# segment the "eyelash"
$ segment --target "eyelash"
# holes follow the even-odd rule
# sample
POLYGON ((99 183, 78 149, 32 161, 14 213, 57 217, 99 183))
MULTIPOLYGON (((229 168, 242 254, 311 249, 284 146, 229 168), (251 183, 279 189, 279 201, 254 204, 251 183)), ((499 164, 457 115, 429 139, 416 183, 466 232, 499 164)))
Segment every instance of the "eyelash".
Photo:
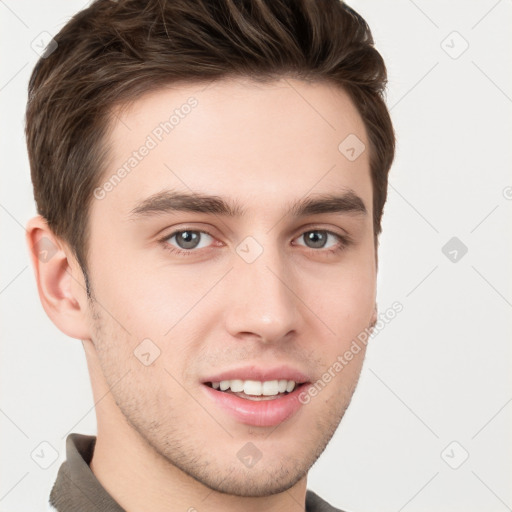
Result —
MULTIPOLYGON (((186 250, 177 248, 170 245, 167 241, 168 240, 177 234, 189 231, 197 233, 205 234, 213 238, 216 238, 207 231, 195 229, 182 228, 173 232, 158 240, 162 245, 164 249, 174 255, 185 256, 190 256, 198 253, 201 249, 197 250, 193 249, 186 250)), ((343 235, 324 229, 310 229, 303 232, 298 236, 302 236, 307 233, 314 232, 323 232, 327 234, 332 235, 338 239, 339 243, 334 248, 328 249, 316 249, 305 247, 311 251, 317 253, 322 253, 330 255, 334 255, 341 252, 351 245, 352 241, 347 235, 343 235)))

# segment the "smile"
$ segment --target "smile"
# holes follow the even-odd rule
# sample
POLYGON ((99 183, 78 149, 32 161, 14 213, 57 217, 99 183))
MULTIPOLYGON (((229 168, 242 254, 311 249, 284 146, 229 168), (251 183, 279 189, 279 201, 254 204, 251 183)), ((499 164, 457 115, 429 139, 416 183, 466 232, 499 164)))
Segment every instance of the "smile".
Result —
POLYGON ((248 425, 264 427, 276 426, 295 415, 304 406, 299 400, 299 395, 310 386, 309 382, 298 383, 292 380, 283 379, 267 381, 233 379, 220 381, 206 382, 202 386, 207 396, 219 410, 228 415, 237 422, 248 425))

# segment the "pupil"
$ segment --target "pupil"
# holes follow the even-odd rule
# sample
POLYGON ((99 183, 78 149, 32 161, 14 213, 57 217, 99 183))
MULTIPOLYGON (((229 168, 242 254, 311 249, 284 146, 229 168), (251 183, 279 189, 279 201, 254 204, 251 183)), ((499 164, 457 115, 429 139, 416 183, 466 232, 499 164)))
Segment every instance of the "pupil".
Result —
POLYGON ((197 246, 199 241, 199 237, 197 233, 192 231, 184 231, 177 234, 176 239, 178 243, 182 248, 187 249, 191 249, 197 246))
POLYGON ((314 248, 320 248, 324 246, 326 242, 327 237, 325 232, 321 231, 312 231, 305 235, 307 241, 306 244, 314 248))

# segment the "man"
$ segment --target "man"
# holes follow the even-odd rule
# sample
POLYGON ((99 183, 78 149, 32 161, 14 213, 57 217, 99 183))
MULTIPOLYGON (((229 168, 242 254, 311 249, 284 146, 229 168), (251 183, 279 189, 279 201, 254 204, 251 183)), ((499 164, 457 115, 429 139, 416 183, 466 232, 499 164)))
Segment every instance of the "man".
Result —
POLYGON ((28 221, 27 236, 42 305, 54 324, 69 336, 83 341, 96 406, 97 436, 68 435, 66 457, 50 495, 52 511, 129 511, 327 511, 336 510, 307 487, 307 474, 332 437, 351 400, 364 360, 365 343, 360 343, 349 360, 339 359, 376 321, 377 244, 394 144, 392 124, 382 98, 387 74, 365 21, 338 0, 253 1, 151 0, 98 0, 67 23, 37 65, 30 80, 26 132, 38 216, 28 221))

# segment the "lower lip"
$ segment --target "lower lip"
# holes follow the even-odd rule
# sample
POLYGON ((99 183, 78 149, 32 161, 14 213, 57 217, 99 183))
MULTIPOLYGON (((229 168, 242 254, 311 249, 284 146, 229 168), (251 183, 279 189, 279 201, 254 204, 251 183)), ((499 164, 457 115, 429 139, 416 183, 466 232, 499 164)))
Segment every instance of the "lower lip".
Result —
POLYGON ((299 400, 299 396, 310 384, 306 383, 301 385, 291 392, 278 398, 258 401, 241 398, 233 394, 216 390, 206 385, 202 385, 206 393, 218 405, 232 416, 238 421, 244 424, 263 427, 276 426, 292 416, 300 409, 303 404, 299 400))

